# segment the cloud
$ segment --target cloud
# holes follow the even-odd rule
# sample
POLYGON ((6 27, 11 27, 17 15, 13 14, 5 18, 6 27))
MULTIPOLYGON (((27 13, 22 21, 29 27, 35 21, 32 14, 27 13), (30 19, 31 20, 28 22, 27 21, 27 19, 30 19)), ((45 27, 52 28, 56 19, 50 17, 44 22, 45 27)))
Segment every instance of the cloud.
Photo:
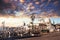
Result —
MULTIPOLYGON (((52 10, 51 9, 54 9, 54 10, 56 9, 57 10, 59 11, 58 9, 59 9, 58 6, 55 6, 55 5, 58 5, 59 1, 58 0, 29 0, 27 1, 27 0, 20 0, 18 1, 18 0, 12 0, 12 1, 11 0, 4 0, 2 1, 2 0, 0 0, 0 10, 4 11, 3 10, 6 10, 7 11, 8 10, 12 11, 13 12, 17 10, 17 11, 31 12, 32 13, 32 9, 35 12, 34 10, 39 10, 39 9, 43 11, 46 11, 46 12, 48 11, 51 12, 52 10), (52 8, 50 9, 50 8, 52 8), (11 2, 10 1, 11 1, 11 2), (53 2, 52 2, 53 1, 53 2), (49 10, 48 10, 49 9, 49 10)), ((45 13, 44 14, 42 13, 42 15, 52 15, 53 13, 50 14, 50 13, 47 13, 46 14, 45 13)), ((7 14, 9 14, 8 12, 7 14)), ((13 14, 13 13, 10 13, 13 14)), ((39 13, 39 12, 38 12, 39 13)), ((54 14, 55 14, 55 13, 54 14)), ((58 13, 57 13, 58 14, 58 13)), ((15 14, 14 15, 15 15, 15 14)))
POLYGON ((54 4, 54 5, 58 5, 59 1, 55 1, 54 4))
POLYGON ((24 3, 26 1, 24 0, 20 0, 21 3, 24 3))
POLYGON ((9 2, 5 0, 4 1, 0 0, 0 10, 7 9, 5 8, 10 8, 11 7, 11 3, 7 3, 9 2))
POLYGON ((3 0, 4 3, 9 3, 9 0, 3 0))

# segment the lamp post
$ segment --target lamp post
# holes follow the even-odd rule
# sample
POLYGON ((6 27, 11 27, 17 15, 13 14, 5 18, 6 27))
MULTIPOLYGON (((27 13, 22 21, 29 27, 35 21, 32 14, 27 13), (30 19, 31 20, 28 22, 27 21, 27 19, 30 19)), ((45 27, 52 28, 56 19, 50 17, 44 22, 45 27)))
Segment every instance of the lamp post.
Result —
POLYGON ((2 22, 3 30, 4 32, 5 22, 5 21, 2 22))
POLYGON ((32 23, 32 30, 33 28, 33 22, 35 18, 34 13, 32 13, 31 20, 32 20, 31 25, 32 23))

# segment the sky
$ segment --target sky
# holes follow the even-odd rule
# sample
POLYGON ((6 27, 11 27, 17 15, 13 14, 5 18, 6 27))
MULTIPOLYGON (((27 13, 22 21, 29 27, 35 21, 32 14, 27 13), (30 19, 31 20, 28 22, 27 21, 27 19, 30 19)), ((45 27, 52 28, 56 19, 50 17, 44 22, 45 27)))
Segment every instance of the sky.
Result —
POLYGON ((43 12, 47 12, 48 14, 53 13, 55 13, 60 16, 60 0, 0 0, 0 10, 3 10, 4 12, 9 11, 6 13, 11 13, 9 14, 13 13, 14 15, 14 11, 24 11, 26 13, 34 13, 35 9, 37 14, 43 12), (39 12, 39 10, 40 10, 40 11, 39 12))
MULTIPOLYGON (((0 15, 4 15, 9 14, 7 15, 14 14, 12 15, 18 14, 20 14, 16 12, 20 12, 23 11, 25 15, 26 14, 30 14, 34 13, 38 14, 42 14, 42 17, 44 14, 44 16, 48 15, 49 16, 56 16, 54 15, 59 16, 60 16, 60 0, 0 0, 0 15), (44 13, 43 14, 43 12, 44 12, 44 13)), ((59 19, 60 21, 60 18, 53 18, 50 20, 54 20, 56 23, 60 23, 59 19)))
POLYGON ((50 18, 52 24, 60 24, 60 18, 50 18))

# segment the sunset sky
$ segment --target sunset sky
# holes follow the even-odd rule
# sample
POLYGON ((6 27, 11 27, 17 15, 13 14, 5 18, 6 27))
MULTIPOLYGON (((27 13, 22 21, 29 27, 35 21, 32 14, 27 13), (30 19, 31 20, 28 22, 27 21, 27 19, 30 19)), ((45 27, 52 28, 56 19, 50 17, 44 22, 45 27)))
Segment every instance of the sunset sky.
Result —
MULTIPOLYGON (((39 14, 42 14, 42 16, 44 15, 44 16, 48 15, 48 16, 60 16, 60 0, 0 0, 0 15, 6 15, 7 13, 9 16, 10 14, 16 15, 17 13, 18 15, 21 14, 21 12, 24 12, 24 14, 32 14, 32 13, 35 13, 39 15, 39 14), (20 12, 20 13, 19 13, 20 12)), ((60 20, 60 18, 51 18, 52 21, 54 20, 56 23, 60 23, 59 19, 60 20)))
POLYGON ((3 10, 4 12, 9 11, 6 13, 13 13, 14 15, 15 11, 19 12, 17 11, 24 11, 26 13, 34 13, 34 11, 37 11, 35 13, 39 14, 38 13, 40 14, 42 12, 47 12, 48 14, 53 13, 57 13, 55 14, 60 15, 60 0, 0 0, 0 10, 3 10), (40 11, 39 12, 39 10, 40 10, 40 11))

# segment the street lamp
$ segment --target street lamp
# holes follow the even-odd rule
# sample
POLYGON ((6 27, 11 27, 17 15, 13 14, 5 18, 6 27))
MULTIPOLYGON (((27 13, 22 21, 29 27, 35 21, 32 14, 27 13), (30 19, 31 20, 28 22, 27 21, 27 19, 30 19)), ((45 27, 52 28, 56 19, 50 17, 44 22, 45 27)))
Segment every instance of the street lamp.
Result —
POLYGON ((5 21, 2 22, 3 30, 4 32, 5 21))
POLYGON ((32 30, 33 28, 33 22, 35 18, 34 13, 32 13, 31 20, 32 20, 31 25, 32 23, 32 30))

